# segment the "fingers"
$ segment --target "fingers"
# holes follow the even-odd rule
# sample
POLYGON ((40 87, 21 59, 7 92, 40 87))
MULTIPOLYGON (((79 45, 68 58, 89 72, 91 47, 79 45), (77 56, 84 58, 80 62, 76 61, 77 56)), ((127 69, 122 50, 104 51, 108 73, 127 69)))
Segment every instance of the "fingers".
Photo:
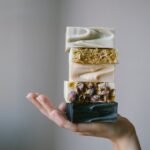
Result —
POLYGON ((67 106, 63 103, 62 102, 59 106, 59 109, 56 109, 53 105, 49 100, 48 97, 47 97, 43 95, 39 95, 37 98, 37 99, 46 110, 47 110, 48 114, 48 118, 51 120, 60 127, 63 128, 70 129, 71 131, 74 127, 74 126, 67 118, 65 112, 64 114, 66 107, 67 106))
POLYGON ((48 98, 48 97, 44 95, 40 95, 36 98, 37 100, 49 114, 51 112, 54 110, 55 110, 55 108, 52 103, 48 98))
POLYGON ((45 109, 36 99, 39 95, 38 93, 30 93, 25 97, 32 102, 40 111, 40 112, 46 116, 47 116, 47 111, 45 109))
POLYGON ((53 123, 54 121, 58 126, 62 128, 71 129, 72 127, 72 123, 69 121, 64 113, 65 112, 62 112, 58 110, 56 110, 52 111, 49 115, 50 117, 52 121, 53 119, 53 123))
POLYGON ((65 112, 66 112, 66 103, 64 102, 60 104, 58 108, 60 111, 65 112))
POLYGON ((51 102, 49 100, 47 96, 37 93, 30 93, 26 96, 28 100, 29 99, 42 113, 47 116, 50 112, 54 110, 55 108, 51 102))
MULTIPOLYGON (((49 100, 47 96, 41 95, 40 95, 35 99, 37 99, 39 103, 43 106, 48 113, 48 118, 50 119, 54 122, 60 127, 64 127, 64 124, 66 124, 66 120, 67 120, 65 117, 64 113, 56 109, 53 105, 49 100)), ((60 105, 60 107, 62 110, 64 106, 62 105, 60 105)))
POLYGON ((65 112, 66 107, 65 103, 63 103, 59 105, 59 109, 56 109, 52 103, 53 102, 49 101, 48 97, 44 95, 42 95, 38 93, 30 93, 27 95, 27 99, 29 99, 41 112, 56 124, 60 127, 65 128, 70 130, 74 130, 75 126, 68 120, 64 112, 65 112))

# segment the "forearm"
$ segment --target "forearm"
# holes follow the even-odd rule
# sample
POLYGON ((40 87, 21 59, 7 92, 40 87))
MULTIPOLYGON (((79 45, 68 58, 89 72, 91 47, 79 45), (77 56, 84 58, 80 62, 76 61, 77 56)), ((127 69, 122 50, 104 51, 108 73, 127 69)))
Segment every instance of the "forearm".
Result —
POLYGON ((128 135, 117 140, 113 141, 113 146, 114 150, 141 150, 141 149, 138 138, 136 134, 136 132, 134 132, 130 135, 128 135))

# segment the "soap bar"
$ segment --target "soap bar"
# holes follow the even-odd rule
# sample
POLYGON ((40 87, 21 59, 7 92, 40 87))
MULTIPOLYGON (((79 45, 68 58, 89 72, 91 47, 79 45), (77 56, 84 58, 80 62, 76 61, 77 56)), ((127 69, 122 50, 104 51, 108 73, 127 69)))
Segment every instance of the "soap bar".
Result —
POLYGON ((69 55, 69 80, 72 81, 94 82, 114 82, 115 64, 112 64, 117 62, 117 53, 115 49, 100 49, 94 48, 96 49, 90 48, 71 48, 69 55), (106 57, 109 53, 110 57, 106 57), (107 62, 109 62, 108 64, 104 64, 107 62))
POLYGON ((118 103, 114 102, 110 103, 93 103, 79 104, 67 103, 67 108, 66 113, 68 120, 72 121, 70 122, 78 123, 82 122, 82 123, 99 122, 116 122, 117 120, 118 115, 117 113, 118 103))
POLYGON ((115 34, 113 28, 101 27, 67 27, 66 32, 66 41, 65 50, 69 55, 69 81, 64 81, 64 97, 67 105, 66 114, 68 118, 71 122, 78 123, 103 122, 113 122, 117 121, 118 114, 117 113, 118 104, 116 101, 116 91, 114 82, 115 66, 118 62, 118 51, 115 46, 115 34))
POLYGON ((86 103, 107 102, 111 102, 115 101, 115 97, 116 95, 115 90, 114 83, 100 82, 81 82, 65 81, 64 84, 64 96, 67 103, 78 103, 83 104, 81 103, 86 103))
POLYGON ((70 53, 69 52, 70 57, 69 57, 71 62, 82 64, 100 64, 98 65, 105 64, 116 64, 117 62, 117 50, 113 48, 71 48, 70 53))
POLYGON ((115 47, 114 40, 114 30, 112 28, 100 27, 67 27, 66 34, 66 51, 69 52, 70 50, 70 48, 77 47, 75 48, 79 47, 88 48, 88 47, 95 48, 113 48, 115 47))
POLYGON ((69 80, 71 81, 75 81, 92 82, 114 82, 115 66, 114 64, 107 64, 97 65, 85 64, 81 64, 70 62, 69 65, 69 80))
POLYGON ((104 64, 100 65, 90 64, 82 64, 71 62, 69 62, 69 80, 71 81, 75 81, 92 82, 114 82, 115 66, 114 64, 104 64))

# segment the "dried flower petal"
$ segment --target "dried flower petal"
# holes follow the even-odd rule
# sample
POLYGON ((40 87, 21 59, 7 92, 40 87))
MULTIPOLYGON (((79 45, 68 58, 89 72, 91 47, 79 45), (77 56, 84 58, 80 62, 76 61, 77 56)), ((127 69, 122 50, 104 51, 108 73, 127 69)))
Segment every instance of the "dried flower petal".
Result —
POLYGON ((80 92, 83 91, 85 86, 84 85, 83 83, 78 83, 76 87, 78 89, 76 90, 80 92))
POLYGON ((91 101, 94 102, 100 101, 100 95, 95 95, 91 97, 91 101))
POLYGON ((70 102, 74 102, 75 101, 77 97, 77 93, 75 91, 71 91, 68 95, 68 99, 70 102))
POLYGON ((94 88, 91 88, 87 90, 86 93, 87 94, 91 96, 94 94, 95 90, 94 88))

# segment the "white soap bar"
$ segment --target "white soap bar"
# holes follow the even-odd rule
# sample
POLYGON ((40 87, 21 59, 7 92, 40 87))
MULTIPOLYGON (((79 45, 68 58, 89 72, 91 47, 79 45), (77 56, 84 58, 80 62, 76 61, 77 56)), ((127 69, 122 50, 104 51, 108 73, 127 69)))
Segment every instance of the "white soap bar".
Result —
POLYGON ((100 27, 67 27, 66 32, 66 51, 69 52, 70 50, 70 48, 77 47, 82 47, 86 48, 90 47, 95 48, 114 48, 114 30, 112 28, 100 27))

